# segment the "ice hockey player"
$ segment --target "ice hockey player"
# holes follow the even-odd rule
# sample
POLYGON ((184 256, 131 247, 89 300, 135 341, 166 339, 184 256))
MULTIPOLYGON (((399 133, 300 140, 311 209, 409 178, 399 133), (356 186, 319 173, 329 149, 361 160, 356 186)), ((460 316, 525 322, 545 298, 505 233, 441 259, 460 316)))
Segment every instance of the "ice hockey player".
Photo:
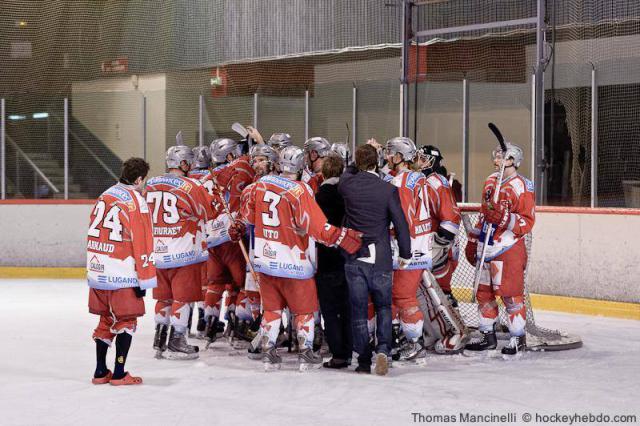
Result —
POLYGON ((351 153, 348 145, 344 143, 333 143, 331 146, 331 151, 342 159, 343 163, 345 169, 351 161, 351 153))
POLYGON ((437 173, 441 169, 443 156, 438 148, 432 145, 425 145, 418 150, 416 165, 424 174, 427 178, 432 226, 433 231, 435 232, 432 253, 433 274, 442 290, 448 297, 452 306, 457 308, 458 304, 451 290, 451 280, 458 263, 458 248, 453 245, 458 232, 461 219, 461 215, 447 177, 437 173))
POLYGON ((227 311, 227 327, 225 333, 233 344, 233 332, 238 326, 235 314, 235 305, 239 294, 244 286, 246 270, 246 263, 238 243, 233 241, 229 237, 228 230, 239 210, 241 193, 244 188, 253 181, 255 173, 250 164, 249 155, 241 155, 240 145, 232 139, 222 138, 213 141, 210 148, 212 161, 219 164, 205 180, 205 187, 212 185, 214 196, 217 200, 219 214, 211 225, 207 243, 209 249, 208 272, 208 283, 205 301, 206 338, 210 343, 216 340, 220 313, 219 305, 226 288, 229 296, 225 299, 227 311))
MULTIPOLYGON (((357 251, 361 244, 361 234, 349 228, 338 228, 328 224, 325 216, 317 204, 309 187, 299 181, 304 165, 304 153, 299 147, 291 146, 281 151, 279 161, 281 176, 270 175, 264 176, 243 191, 241 217, 244 222, 255 225, 255 268, 258 273, 264 312, 261 328, 262 337, 263 361, 267 370, 280 368, 281 360, 275 346, 280 327, 282 310, 288 306, 294 316, 300 350, 299 354, 300 370, 321 366, 322 358, 312 350, 314 331, 314 313, 319 308, 314 277, 315 270, 312 238, 328 246, 339 246, 351 254, 357 251)), ((233 226, 232 235, 242 235, 244 224, 238 221, 233 226)))
POLYGON ((154 289, 153 296, 157 301, 155 310, 156 330, 154 345, 158 357, 163 356, 170 359, 197 359, 199 347, 188 344, 186 338, 189 313, 189 304, 200 300, 202 296, 201 281, 201 266, 204 243, 197 238, 200 221, 206 221, 214 215, 210 198, 205 189, 187 176, 194 158, 191 148, 183 145, 169 147, 166 156, 166 163, 169 173, 148 180, 146 199, 152 214, 154 229, 154 250, 158 279, 158 287, 154 289), (167 329, 169 329, 169 336, 167 345, 167 329))
POLYGON ((323 163, 325 157, 331 154, 331 145, 325 138, 319 137, 313 137, 304 142, 305 169, 303 174, 302 181, 308 184, 312 189, 314 194, 316 193, 323 180, 321 172, 323 163))
POLYGON ((535 220, 535 199, 533 183, 517 172, 523 158, 523 152, 521 148, 511 143, 506 143, 506 153, 499 147, 493 151, 493 164, 498 171, 504 162, 504 173, 499 193, 498 201, 494 203, 494 192, 498 183, 499 171, 489 176, 485 183, 482 198, 480 222, 469 237, 465 253, 472 266, 481 258, 485 234, 490 226, 495 230, 486 248, 484 265, 482 265, 477 297, 480 318, 479 323, 479 330, 482 334, 482 338, 467 345, 465 349, 469 351, 482 351, 496 348, 495 324, 499 313, 496 296, 500 296, 505 306, 508 316, 508 326, 511 339, 501 352, 506 355, 513 355, 526 348, 526 309, 524 295, 524 273, 527 261, 527 255, 524 238, 533 228, 535 220))
POLYGON ((156 287, 156 270, 154 264, 152 226, 151 216, 146 201, 141 195, 145 187, 149 164, 140 158, 131 158, 124 162, 118 183, 101 194, 92 211, 88 233, 87 252, 87 277, 89 288, 89 312, 100 316, 100 321, 93 334, 96 346, 97 363, 92 384, 130 385, 141 384, 143 380, 123 370, 137 324, 137 318, 145 314, 144 298, 147 289, 156 287), (115 337, 116 348, 115 367, 113 373, 106 367, 106 354, 115 337))
POLYGON ((287 133, 273 133, 267 142, 267 145, 274 149, 278 153, 282 151, 282 149, 292 145, 291 136, 287 133))
MULTIPOLYGON (((199 183, 210 174, 211 158, 208 146, 197 146, 193 148, 194 160, 192 167, 188 174, 188 177, 195 180, 199 183)), ((208 279, 207 269, 208 257, 208 252, 205 247, 203 254, 203 262, 201 262, 201 275, 203 291, 202 300, 197 302, 197 308, 198 316, 196 330, 197 332, 196 337, 201 339, 205 338, 204 298, 206 294, 208 279)), ((193 308, 191 306, 188 329, 190 330, 193 316, 193 308)), ((200 224, 204 231, 206 234, 206 224, 200 224)))
POLYGON ((400 350, 400 360, 414 360, 425 357, 426 352, 421 342, 424 318, 417 297, 417 291, 421 281, 423 271, 431 269, 431 253, 430 248, 433 240, 428 195, 427 180, 423 173, 412 171, 411 167, 416 156, 417 150, 413 141, 406 137, 395 137, 386 142, 387 161, 395 175, 390 182, 397 187, 402 209, 408 224, 411 237, 411 248, 412 254, 409 264, 401 269, 399 259, 395 258, 392 293, 392 303, 398 311, 402 330, 406 338, 406 342, 400 350))

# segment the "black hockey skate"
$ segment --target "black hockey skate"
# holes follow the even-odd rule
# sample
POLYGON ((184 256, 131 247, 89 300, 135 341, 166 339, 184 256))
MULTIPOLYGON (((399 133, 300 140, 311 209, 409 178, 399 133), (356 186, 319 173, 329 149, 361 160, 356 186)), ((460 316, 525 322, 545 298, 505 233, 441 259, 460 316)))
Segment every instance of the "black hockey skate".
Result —
POLYGON ((206 329, 206 322, 204 316, 204 309, 199 307, 198 310, 198 319, 196 329, 196 338, 201 339, 205 339, 206 337, 205 331, 206 329))
POLYGON ((217 317, 211 317, 208 318, 205 324, 205 332, 204 330, 205 339, 207 342, 206 346, 207 350, 211 344, 217 340, 219 330, 218 325, 220 322, 217 317))
POLYGON ((497 340, 496 335, 494 330, 483 332, 481 330, 481 339, 475 338, 470 343, 465 346, 465 350, 474 351, 495 350, 497 346, 497 340))
POLYGON ((186 360, 197 359, 199 356, 199 347, 187 344, 185 333, 178 333, 172 325, 170 330, 169 339, 167 350, 164 355, 164 358, 178 360, 186 360))
POLYGON ((157 324, 154 338, 153 347, 156 351, 156 358, 162 358, 162 354, 167 348, 167 325, 161 324, 157 324))
POLYGON ((263 366, 265 371, 280 370, 282 362, 282 358, 277 354, 277 350, 276 346, 270 344, 268 336, 263 336, 262 339, 263 366))
POLYGON ((400 350, 406 342, 407 340, 402 331, 400 323, 392 323, 392 334, 391 349, 390 353, 392 360, 396 361, 400 359, 400 350))
POLYGON ((300 348, 298 356, 299 364, 299 371, 302 372, 312 369, 321 368, 323 360, 322 356, 311 348, 305 346, 305 340, 303 337, 299 337, 298 342, 298 347, 300 348))
POLYGON ((399 353, 399 361, 416 361, 423 360, 426 356, 426 351, 421 342, 417 341, 414 342, 407 340, 404 345, 400 348, 399 353))
POLYGON ((510 339, 508 344, 502 348, 501 353, 504 355, 515 355, 519 352, 522 352, 526 350, 526 335, 521 336, 512 336, 510 339))

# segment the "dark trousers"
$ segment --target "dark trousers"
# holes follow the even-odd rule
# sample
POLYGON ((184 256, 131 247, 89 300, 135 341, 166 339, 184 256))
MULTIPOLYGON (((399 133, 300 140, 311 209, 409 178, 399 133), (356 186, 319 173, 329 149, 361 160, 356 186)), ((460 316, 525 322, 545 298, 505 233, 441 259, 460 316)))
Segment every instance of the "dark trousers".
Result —
POLYGON ((351 321, 351 314, 348 287, 345 278, 344 271, 339 271, 320 273, 316 274, 316 283, 321 311, 324 319, 325 331, 325 336, 331 352, 334 358, 344 360, 351 358, 352 350, 351 321))
POLYGON ((374 265, 355 260, 345 263, 345 273, 349 288, 351 307, 353 343, 354 351, 358 353, 358 364, 371 365, 372 349, 369 343, 369 337, 367 323, 368 298, 370 293, 374 305, 377 318, 376 336, 377 340, 376 352, 389 355, 391 346, 392 322, 391 313, 392 291, 392 271, 374 271, 374 265))

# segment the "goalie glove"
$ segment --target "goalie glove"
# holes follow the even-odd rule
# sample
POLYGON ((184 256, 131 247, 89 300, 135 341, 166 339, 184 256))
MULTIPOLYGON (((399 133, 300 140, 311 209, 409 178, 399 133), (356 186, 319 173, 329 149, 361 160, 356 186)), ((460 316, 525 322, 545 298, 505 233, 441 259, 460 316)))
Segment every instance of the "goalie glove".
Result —
POLYGON ((362 233, 349 228, 343 227, 339 236, 335 244, 343 249, 350 254, 354 254, 361 248, 362 244, 362 233))
POLYGON ((509 205, 507 201, 502 201, 498 203, 490 202, 482 205, 481 212, 483 214, 485 221, 495 225, 499 228, 505 229, 508 228, 511 220, 511 214, 509 210, 509 205))

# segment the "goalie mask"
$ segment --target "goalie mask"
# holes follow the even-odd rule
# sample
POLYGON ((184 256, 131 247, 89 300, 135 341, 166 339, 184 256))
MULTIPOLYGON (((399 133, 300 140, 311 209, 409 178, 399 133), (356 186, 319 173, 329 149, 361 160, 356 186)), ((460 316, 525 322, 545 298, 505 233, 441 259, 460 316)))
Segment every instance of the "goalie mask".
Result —
POLYGON ((386 156, 393 156, 396 154, 400 154, 403 161, 407 162, 411 162, 414 160, 417 151, 415 143, 409 138, 405 137, 396 137, 387 141, 386 146, 386 156))
POLYGON ((221 138, 213 141, 210 146, 210 152, 212 160, 216 163, 226 163, 228 154, 232 154, 234 159, 241 155, 241 147, 239 143, 234 140, 227 138, 221 138))
POLYGON ((176 145, 178 146, 173 146, 168 149, 166 155, 166 164, 169 169, 179 169, 183 160, 190 166, 194 161, 194 156, 193 152, 191 148, 185 145, 176 145))
POLYGON ((211 161, 210 151, 208 146, 197 146, 192 149, 194 156, 193 168, 200 169, 206 169, 210 167, 211 161))
POLYGON ((273 133, 267 142, 269 146, 277 151, 279 151, 289 146, 292 144, 291 137, 288 133, 273 133))
POLYGON ((517 169, 519 168, 524 156, 523 151, 520 147, 516 145, 509 142, 505 142, 506 147, 507 149, 506 153, 503 153, 501 147, 498 145, 492 153, 492 157, 494 160, 498 158, 512 159, 514 167, 517 169))
POLYGON ((281 172, 289 173, 293 174, 297 174, 301 173, 304 167, 304 154, 303 150, 296 146, 292 145, 283 149, 280 153, 278 164, 281 172))
POLYGON ((439 171, 442 163, 443 157, 440 150, 436 147, 432 145, 427 145, 420 148, 417 153, 417 156, 424 161, 422 167, 422 171, 428 174, 439 171))

